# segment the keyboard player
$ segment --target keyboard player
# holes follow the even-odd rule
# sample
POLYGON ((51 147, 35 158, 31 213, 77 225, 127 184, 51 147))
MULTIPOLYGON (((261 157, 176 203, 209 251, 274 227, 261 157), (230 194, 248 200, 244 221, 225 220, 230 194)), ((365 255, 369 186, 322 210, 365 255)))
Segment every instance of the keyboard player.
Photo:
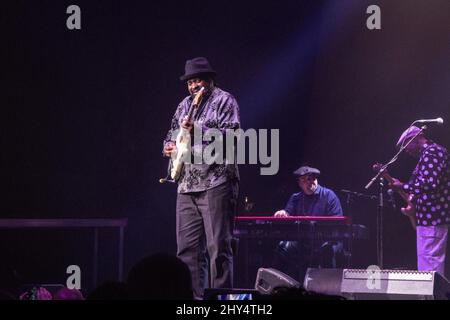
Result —
MULTIPOLYGON (((275 250, 273 261, 273 268, 277 269, 302 282, 305 274, 308 267, 337 268, 337 260, 343 257, 343 243, 340 241, 329 241, 321 243, 315 243, 313 248, 313 244, 309 241, 301 240, 303 241, 280 241, 275 250)), ((319 170, 308 166, 303 166, 294 171, 300 191, 291 196, 285 208, 276 212, 274 217, 299 216, 342 216, 343 212, 339 199, 333 191, 318 184, 319 170)))

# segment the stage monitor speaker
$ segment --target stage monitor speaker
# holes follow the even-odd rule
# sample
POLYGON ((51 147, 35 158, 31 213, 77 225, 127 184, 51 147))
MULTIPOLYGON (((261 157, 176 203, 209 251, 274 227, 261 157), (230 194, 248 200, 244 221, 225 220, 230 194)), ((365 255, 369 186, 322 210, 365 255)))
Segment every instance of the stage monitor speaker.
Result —
POLYGON ((320 268, 322 269, 314 268, 308 268, 305 277, 303 286, 305 290, 316 293, 331 295, 341 295, 341 288, 343 269, 332 269, 320 268))
POLYGON ((257 274, 255 285, 255 289, 261 294, 273 294, 276 288, 300 288, 301 284, 289 276, 278 270, 271 268, 259 268, 257 274))
POLYGON ((304 287, 306 290, 319 293, 339 295, 348 299, 361 300, 450 300, 450 285, 449 281, 438 273, 434 271, 394 270, 366 269, 313 269, 309 268, 305 276, 304 287))
POLYGON ((341 290, 342 294, 354 299, 379 299, 377 300, 386 299, 392 300, 396 299, 417 300, 450 300, 450 284, 448 280, 435 271, 394 270, 388 270, 344 269, 343 272, 341 290))

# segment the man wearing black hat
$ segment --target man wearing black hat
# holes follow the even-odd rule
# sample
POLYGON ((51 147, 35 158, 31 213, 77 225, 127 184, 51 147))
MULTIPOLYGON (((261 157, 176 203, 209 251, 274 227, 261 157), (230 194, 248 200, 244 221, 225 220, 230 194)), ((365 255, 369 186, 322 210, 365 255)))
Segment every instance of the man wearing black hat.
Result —
MULTIPOLYGON (((191 163, 185 163, 178 181, 178 187, 176 211, 177 256, 188 265, 192 275, 194 298, 199 299, 203 298, 204 289, 209 284, 213 288, 231 288, 233 283, 232 223, 236 208, 239 177, 237 163, 230 163, 228 158, 221 162, 208 163, 195 161, 191 163), (208 264, 207 256, 209 259, 209 278, 207 268, 208 264)), ((176 132, 181 127, 194 133, 198 132, 203 135, 210 129, 220 130, 223 135, 227 129, 240 129, 239 107, 234 97, 229 93, 215 86, 215 78, 216 74, 205 57, 197 57, 186 62, 184 75, 179 78, 186 82, 189 95, 181 101, 172 119, 170 129, 164 141, 163 155, 170 157, 175 148, 176 132), (191 121, 187 121, 186 116, 193 100, 194 95, 202 93, 201 103, 194 110, 191 121)), ((201 155, 208 142, 200 140, 200 144, 193 144, 191 154, 195 157, 201 155)), ((197 141, 194 136, 193 142, 197 141)))
MULTIPOLYGON (((296 178, 301 191, 292 195, 284 209, 278 211, 274 214, 276 217, 295 216, 342 216, 343 212, 339 199, 333 191, 329 189, 319 185, 317 179, 320 174, 318 169, 307 166, 303 166, 293 172, 296 178)), ((298 280, 302 282, 307 268, 318 264, 322 267, 332 268, 336 268, 336 259, 343 249, 343 242, 329 242, 321 243, 319 250, 311 247, 311 243, 307 241, 303 242, 293 241, 281 241, 276 248, 273 267, 280 270, 298 280), (312 261, 312 255, 317 254, 320 256, 314 258, 319 261, 312 261)))
POLYGON ((409 143, 404 151, 410 156, 419 160, 408 182, 405 184, 394 178, 392 185, 395 190, 403 190, 412 195, 412 206, 415 210, 416 224, 417 266, 419 271, 436 271, 445 277, 445 265, 448 230, 450 223, 450 157, 446 148, 428 139, 419 127, 411 126, 403 132, 397 143, 398 148, 409 143))

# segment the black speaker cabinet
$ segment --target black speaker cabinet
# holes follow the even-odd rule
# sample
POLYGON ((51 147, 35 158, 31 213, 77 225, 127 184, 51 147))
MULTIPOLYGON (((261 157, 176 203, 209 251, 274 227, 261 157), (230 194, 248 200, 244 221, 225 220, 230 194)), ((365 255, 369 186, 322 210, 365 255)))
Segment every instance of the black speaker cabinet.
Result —
POLYGON ((257 274, 255 285, 255 289, 262 294, 272 294, 276 288, 282 287, 287 288, 300 288, 301 284, 297 281, 282 272, 272 268, 259 268, 257 274))

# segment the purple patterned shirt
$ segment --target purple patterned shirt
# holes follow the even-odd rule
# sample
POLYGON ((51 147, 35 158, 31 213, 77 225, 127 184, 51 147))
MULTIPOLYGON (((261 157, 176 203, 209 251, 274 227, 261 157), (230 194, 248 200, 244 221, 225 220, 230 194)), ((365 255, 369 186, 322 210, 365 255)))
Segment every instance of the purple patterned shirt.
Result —
MULTIPOLYGON (((219 129, 224 135, 226 129, 240 129, 240 124, 239 107, 234 97, 229 93, 215 86, 210 94, 209 91, 193 115, 194 125, 204 133, 211 128, 219 129)), ((228 181, 235 181, 239 180, 238 168, 236 163, 227 163, 225 160, 224 163, 200 164, 185 164, 178 182, 178 193, 183 193, 204 191, 210 189, 228 181)), ((187 114, 192 102, 192 96, 187 96, 179 105, 173 117, 169 131, 164 142, 170 141, 174 141, 174 132, 179 129, 181 119, 187 114)), ((192 154, 201 154, 209 142, 207 141, 202 141, 201 145, 195 145, 195 140, 192 136, 190 141, 193 141, 192 154)))
POLYGON ((435 143, 425 144, 422 151, 417 165, 408 183, 404 185, 404 190, 409 193, 414 195, 413 202, 415 204, 417 223, 418 226, 434 226, 450 224, 450 171, 449 156, 447 150, 443 147, 435 143))

